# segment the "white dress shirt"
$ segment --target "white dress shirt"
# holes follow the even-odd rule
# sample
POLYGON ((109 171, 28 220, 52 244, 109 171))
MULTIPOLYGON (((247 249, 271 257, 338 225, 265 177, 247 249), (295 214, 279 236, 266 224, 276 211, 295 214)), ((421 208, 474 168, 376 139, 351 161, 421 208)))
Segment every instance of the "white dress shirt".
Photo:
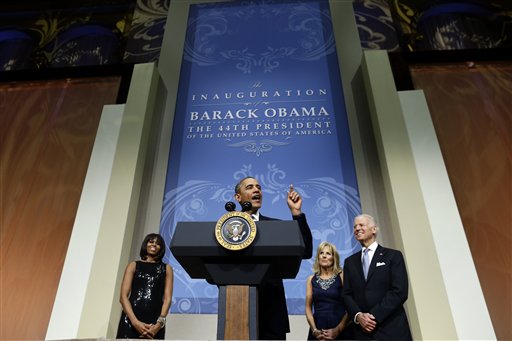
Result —
POLYGON ((258 210, 255 214, 251 214, 252 219, 255 221, 259 221, 259 217, 260 215, 258 210))
MULTIPOLYGON (((369 265, 370 265, 374 254, 378 245, 377 241, 375 241, 369 246, 368 247, 368 255, 369 265)), ((363 257, 364 251, 366 248, 367 247, 363 247, 361 251, 361 262, 363 262, 363 257)))

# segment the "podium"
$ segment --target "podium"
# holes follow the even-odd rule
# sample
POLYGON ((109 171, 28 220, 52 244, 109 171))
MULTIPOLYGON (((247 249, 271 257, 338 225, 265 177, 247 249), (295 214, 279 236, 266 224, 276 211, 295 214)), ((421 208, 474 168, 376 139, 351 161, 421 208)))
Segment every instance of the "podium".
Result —
POLYGON ((258 339, 257 286, 269 279, 284 279, 295 278, 299 270, 305 247, 297 221, 292 221, 269 220, 256 222, 257 234, 251 245, 241 250, 229 250, 220 245, 215 238, 215 222, 178 222, 170 244, 170 249, 174 256, 191 278, 207 280, 211 284, 216 284, 219 288, 219 306, 217 326, 217 340, 251 340, 258 339))

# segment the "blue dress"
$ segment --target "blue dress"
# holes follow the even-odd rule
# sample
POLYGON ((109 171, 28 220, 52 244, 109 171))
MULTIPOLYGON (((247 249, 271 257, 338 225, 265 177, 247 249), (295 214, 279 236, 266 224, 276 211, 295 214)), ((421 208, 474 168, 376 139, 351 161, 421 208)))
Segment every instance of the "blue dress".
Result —
MULTIPOLYGON (((312 289, 313 311, 313 315, 317 329, 330 329, 336 327, 341 321, 346 311, 342 297, 342 283, 339 273, 328 279, 322 279, 316 274, 311 278, 312 289)), ((316 340, 312 333, 311 328, 308 334, 308 340, 316 340)), ((337 339, 345 339, 344 333, 341 333, 337 339)))

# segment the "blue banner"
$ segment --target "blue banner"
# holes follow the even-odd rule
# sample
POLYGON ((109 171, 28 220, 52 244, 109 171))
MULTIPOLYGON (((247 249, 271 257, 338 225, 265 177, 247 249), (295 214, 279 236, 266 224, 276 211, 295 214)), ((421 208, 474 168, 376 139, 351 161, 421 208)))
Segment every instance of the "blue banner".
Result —
MULTIPOLYGON (((320 241, 330 241, 338 247, 342 260, 360 248, 352 237, 352 220, 360 211, 359 195, 328 0, 278 1, 258 0, 196 5, 190 7, 175 117, 174 121, 160 231, 169 245, 176 223, 180 221, 216 221, 225 213, 224 203, 234 200, 234 187, 238 180, 249 175, 257 178, 263 189, 262 214, 279 219, 292 219, 285 200, 290 183, 303 197, 303 211, 306 215, 314 237, 314 254, 320 241)), ((175 268, 175 278, 172 313, 217 313, 217 287, 208 284, 203 280, 192 280, 168 251, 165 260, 175 268)), ((312 271, 313 259, 303 261, 296 279, 284 280, 289 314, 304 314, 305 280, 312 271)))

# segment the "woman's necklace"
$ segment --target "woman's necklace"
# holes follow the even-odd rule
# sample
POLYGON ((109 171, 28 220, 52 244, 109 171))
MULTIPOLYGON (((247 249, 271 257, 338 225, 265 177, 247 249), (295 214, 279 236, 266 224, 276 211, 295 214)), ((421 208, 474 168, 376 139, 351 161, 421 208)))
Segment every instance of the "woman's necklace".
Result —
POLYGON ((318 274, 316 275, 317 279, 316 281, 323 290, 327 290, 335 281, 336 277, 336 275, 334 274, 330 277, 326 279, 321 278, 318 274))

